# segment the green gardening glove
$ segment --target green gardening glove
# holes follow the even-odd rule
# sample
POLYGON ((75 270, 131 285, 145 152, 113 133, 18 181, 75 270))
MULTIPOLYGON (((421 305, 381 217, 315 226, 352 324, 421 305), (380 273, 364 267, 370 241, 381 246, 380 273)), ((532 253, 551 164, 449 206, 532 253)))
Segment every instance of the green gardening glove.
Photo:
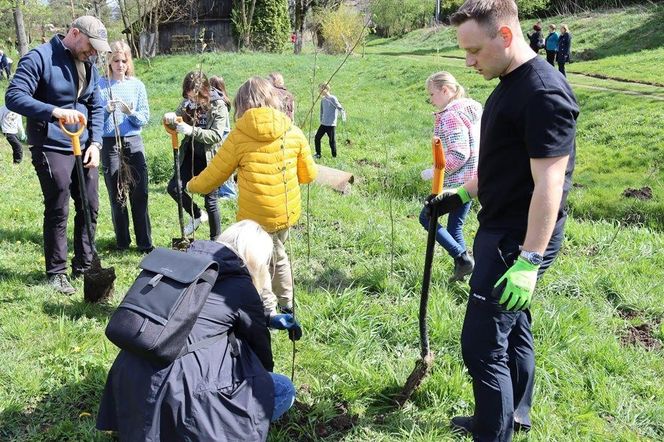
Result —
POLYGON ((494 285, 493 294, 495 298, 500 294, 499 304, 503 305, 506 310, 511 311, 524 310, 530 306, 533 293, 536 285, 539 266, 530 263, 520 256, 517 260, 494 285))

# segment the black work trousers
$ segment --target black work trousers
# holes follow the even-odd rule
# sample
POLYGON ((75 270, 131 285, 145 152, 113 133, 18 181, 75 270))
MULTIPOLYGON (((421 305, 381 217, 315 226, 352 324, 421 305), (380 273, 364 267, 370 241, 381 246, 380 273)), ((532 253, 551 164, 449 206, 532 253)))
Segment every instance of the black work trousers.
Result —
MULTIPOLYGON (((186 191, 186 185, 193 177, 197 175, 205 169, 207 165, 206 155, 203 147, 196 146, 192 156, 192 147, 188 137, 181 143, 180 150, 180 168, 181 182, 177 183, 175 173, 168 184, 167 191, 176 202, 178 201, 177 192, 178 185, 181 189, 182 193, 182 200, 185 211, 194 218, 199 218, 201 213, 200 209, 186 191)), ((217 201, 217 189, 204 196, 204 202, 206 211, 208 215, 208 219, 210 230, 210 239, 215 241, 221 232, 220 223, 220 216, 217 201)))
POLYGON ((329 144, 333 158, 337 156, 336 144, 335 133, 335 126, 330 126, 320 125, 318 129, 314 139, 315 143, 315 150, 317 155, 321 156, 321 140, 324 135, 327 134, 329 139, 329 144))
POLYGON ((23 157, 22 143, 21 143, 16 134, 5 134, 5 137, 12 149, 13 157, 13 161, 16 165, 21 162, 23 157))
MULTIPOLYGON (((475 267, 470 282, 471 290, 463 325, 461 339, 463 360, 472 378, 475 403, 473 426, 473 435, 475 441, 511 441, 513 433, 513 426, 515 421, 525 427, 531 427, 530 410, 532 405, 535 367, 534 345, 531 330, 532 317, 529 310, 512 312, 504 310, 498 303, 499 297, 492 297, 493 286, 518 257, 520 244, 523 240, 522 235, 501 231, 492 231, 480 228, 474 240, 475 267)), ((564 218, 557 225, 545 254, 545 260, 539 270, 539 277, 551 265, 560 248, 563 238, 564 218)), ((533 301, 537 303, 537 292, 533 301)))
POLYGON ((552 66, 554 66, 555 61, 557 52, 554 50, 546 50, 546 58, 548 63, 552 66))
POLYGON ((142 251, 148 251, 152 249, 151 228, 148 206, 148 171, 142 139, 138 136, 121 137, 122 147, 122 157, 129 168, 131 181, 128 191, 128 200, 122 204, 118 199, 118 181, 120 177, 120 146, 116 146, 116 137, 104 137, 101 155, 102 169, 111 207, 111 212, 117 248, 122 249, 128 248, 131 243, 129 224, 128 204, 130 206, 137 248, 142 251))
POLYGON ((84 271, 91 265, 93 256, 91 243, 94 239, 98 209, 98 168, 84 169, 84 184, 86 189, 91 218, 91 230, 93 238, 89 238, 85 226, 85 220, 79 188, 79 182, 75 166, 75 156, 70 152, 53 150, 37 146, 31 147, 32 161, 39 180, 44 200, 44 213, 43 228, 45 263, 47 275, 66 273, 67 250, 67 223, 69 211, 69 197, 74 200, 75 215, 74 220, 74 256, 72 260, 72 268, 76 271, 84 271))

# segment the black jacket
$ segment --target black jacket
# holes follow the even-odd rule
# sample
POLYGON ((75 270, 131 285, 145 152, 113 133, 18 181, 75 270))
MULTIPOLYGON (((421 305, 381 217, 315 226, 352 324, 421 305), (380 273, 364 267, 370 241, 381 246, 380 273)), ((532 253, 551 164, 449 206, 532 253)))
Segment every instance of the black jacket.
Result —
POLYGON ((219 277, 189 337, 189 343, 194 343, 226 331, 232 331, 239 345, 239 357, 231 356, 232 346, 227 338, 182 357, 165 367, 154 364, 127 351, 120 352, 109 373, 97 420, 97 429, 119 431, 120 441, 262 441, 266 439, 274 404, 274 386, 269 372, 273 369, 270 335, 266 323, 261 300, 242 261, 229 248, 211 241, 195 241, 188 252, 211 255, 220 265, 219 277))
POLYGON ((558 45, 558 49, 557 54, 558 60, 561 60, 565 62, 569 62, 570 58, 571 46, 571 35, 568 31, 567 33, 561 34, 559 38, 558 45))

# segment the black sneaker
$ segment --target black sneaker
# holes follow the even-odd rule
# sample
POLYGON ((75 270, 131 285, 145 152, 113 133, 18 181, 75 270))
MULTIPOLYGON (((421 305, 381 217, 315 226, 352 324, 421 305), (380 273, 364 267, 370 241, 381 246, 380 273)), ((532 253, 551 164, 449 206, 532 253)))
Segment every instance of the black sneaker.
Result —
MULTIPOLYGON (((450 426, 452 430, 455 434, 464 435, 468 435, 472 436, 473 422, 473 416, 459 416, 452 418, 450 426)), ((522 432, 526 433, 530 431, 531 428, 530 425, 525 425, 518 422, 514 420, 513 428, 515 432, 522 432)))
POLYGON ((64 294, 70 295, 76 292, 76 291, 70 283, 65 274, 53 274, 48 277, 48 284, 57 291, 64 294))
POLYGON ((467 435, 472 436, 473 420, 473 416, 456 416, 451 419, 450 426, 453 433, 460 435, 467 435))
POLYGON ((454 271, 452 276, 450 277, 449 282, 460 281, 464 280, 465 276, 469 275, 473 272, 474 266, 474 260, 467 252, 463 252, 459 257, 454 258, 454 271))
POLYGON ((317 153, 312 156, 316 159, 320 159, 321 158, 321 154, 317 153))

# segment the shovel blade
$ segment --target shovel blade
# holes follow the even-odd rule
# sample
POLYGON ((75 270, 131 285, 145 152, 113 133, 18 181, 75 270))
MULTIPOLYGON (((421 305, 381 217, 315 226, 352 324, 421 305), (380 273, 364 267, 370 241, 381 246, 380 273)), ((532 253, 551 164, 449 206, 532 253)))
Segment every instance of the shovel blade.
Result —
POLYGON ((191 239, 184 237, 180 238, 172 238, 172 248, 173 250, 186 251, 191 243, 191 239))
POLYGON ((415 390, 420 386, 424 379, 430 372, 433 365, 433 360, 434 358, 433 353, 429 352, 426 356, 417 361, 413 370, 407 380, 402 390, 395 399, 399 406, 403 406, 407 400, 411 397, 415 390))
POLYGON ((93 303, 105 302, 112 298, 114 290, 114 283, 116 276, 114 267, 106 268, 102 268, 99 258, 95 255, 91 266, 84 274, 84 299, 86 302, 93 303))

